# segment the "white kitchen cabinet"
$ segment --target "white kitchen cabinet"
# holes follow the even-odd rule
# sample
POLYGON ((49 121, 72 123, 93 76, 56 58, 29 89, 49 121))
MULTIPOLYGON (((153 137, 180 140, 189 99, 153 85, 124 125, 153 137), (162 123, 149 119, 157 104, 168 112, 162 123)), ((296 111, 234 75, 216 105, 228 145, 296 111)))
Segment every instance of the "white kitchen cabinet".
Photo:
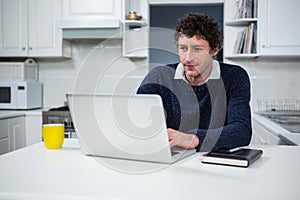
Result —
POLYGON ((8 137, 4 138, 1 138, 0 141, 0 155, 6 153, 10 152, 9 151, 9 144, 8 137))
POLYGON ((266 56, 300 56, 300 21, 299 23, 300 14, 299 10, 300 6, 300 0, 264 0, 259 2, 259 13, 260 33, 261 37, 260 48, 260 54, 266 56))
POLYGON ((26 146, 32 145, 42 141, 42 112, 40 111, 34 111, 30 112, 27 112, 25 117, 26 131, 26 135, 25 133, 26 139, 26 146))
POLYGON ((22 148, 26 146, 25 129, 25 118, 26 117, 22 116, 21 117, 17 117, 1 119, 0 122, 0 154, 6 153, 12 151, 22 148))
POLYGON ((253 132, 252 134, 251 145, 269 145, 274 144, 272 145, 277 145, 280 143, 280 139, 278 137, 278 140, 274 140, 275 135, 270 131, 268 130, 257 122, 258 121, 253 120, 252 122, 252 126, 253 132), (271 138, 272 140, 269 139, 271 138))
POLYGON ((289 0, 285 1, 277 0, 271 0, 255 1, 258 3, 256 8, 257 14, 248 18, 248 17, 236 18, 237 2, 241 2, 243 0, 224 0, 224 59, 241 58, 272 57, 272 56, 279 57, 300 57, 300 40, 299 36, 300 32, 300 28, 298 20, 300 16, 298 9, 300 6, 300 1, 296 0, 289 0), (255 23, 256 27, 255 50, 250 53, 243 53, 236 54, 234 50, 238 34, 242 30, 250 25, 251 23, 255 23))
POLYGON ((76 20, 95 19, 99 20, 106 19, 116 19, 121 20, 122 12, 122 5, 120 0, 67 0, 63 0, 62 3, 63 19, 66 20, 76 20))
POLYGON ((0 35, 1 33, 0 42, 0 54, 3 58, 3 56, 24 56, 28 55, 28 43, 27 45, 28 37, 28 22, 27 18, 28 14, 27 5, 28 4, 27 0, 0 0, 0 7, 1 11, 0 16, 0 35))
POLYGON ((251 145, 289 145, 294 144, 289 141, 285 139, 285 140, 280 138, 276 133, 274 133, 270 130, 262 125, 255 119, 253 119, 252 122, 252 128, 253 132, 252 134, 251 145))
POLYGON ((35 144, 42 141, 42 111, 38 110, 34 110, 32 111, 11 111, 5 112, 5 111, 1 114, 0 125, 0 154, 6 153, 21 148, 35 144))
POLYGON ((8 121, 8 129, 9 133, 8 137, 9 141, 10 151, 13 151, 22 148, 26 146, 25 131, 25 117, 24 116, 22 117, 9 118, 8 121))
POLYGON ((0 0, 0 7, 1 11, 0 16, 0 57, 70 57, 71 53, 70 42, 62 40, 62 30, 56 28, 56 21, 61 19, 61 0, 42 0, 44 1, 36 0, 0 0))
POLYGON ((8 129, 8 121, 6 119, 2 119, 1 121, 0 119, 0 155, 5 153, 9 152, 9 148, 8 133, 9 132, 8 129))

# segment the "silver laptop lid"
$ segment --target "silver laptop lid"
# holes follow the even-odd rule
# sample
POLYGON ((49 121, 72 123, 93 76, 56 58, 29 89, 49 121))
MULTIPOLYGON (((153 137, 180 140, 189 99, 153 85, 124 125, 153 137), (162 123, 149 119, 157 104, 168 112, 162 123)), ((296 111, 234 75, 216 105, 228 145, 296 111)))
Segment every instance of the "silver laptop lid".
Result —
POLYGON ((165 117, 161 97, 157 95, 132 95, 128 96, 122 95, 79 94, 67 94, 67 97, 73 122, 75 127, 76 133, 86 154, 90 155, 120 158, 167 163, 173 162, 170 150, 165 121, 165 117))

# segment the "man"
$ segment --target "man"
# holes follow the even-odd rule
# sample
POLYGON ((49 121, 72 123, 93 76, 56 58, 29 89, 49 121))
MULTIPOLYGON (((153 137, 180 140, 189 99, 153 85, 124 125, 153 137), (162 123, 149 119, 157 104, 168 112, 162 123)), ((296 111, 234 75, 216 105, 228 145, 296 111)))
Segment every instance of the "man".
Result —
POLYGON ((137 94, 157 94, 161 96, 166 114, 169 140, 171 146, 181 146, 188 149, 195 148, 199 151, 207 151, 213 148, 233 148, 248 145, 251 139, 252 131, 251 125, 250 98, 250 83, 249 78, 245 70, 238 66, 220 63, 213 59, 218 53, 221 47, 222 36, 217 23, 212 17, 203 14, 191 13, 182 17, 178 22, 174 36, 176 43, 180 60, 180 63, 172 64, 156 67, 148 73, 138 90, 137 94))

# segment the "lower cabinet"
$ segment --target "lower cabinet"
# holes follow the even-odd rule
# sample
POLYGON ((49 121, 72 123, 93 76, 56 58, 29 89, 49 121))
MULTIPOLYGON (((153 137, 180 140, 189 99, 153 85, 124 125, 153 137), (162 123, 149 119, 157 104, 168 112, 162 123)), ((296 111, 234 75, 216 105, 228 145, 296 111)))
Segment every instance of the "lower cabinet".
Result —
POLYGON ((252 136, 251 145, 292 145, 294 144, 289 142, 289 141, 281 139, 281 138, 274 133, 269 130, 263 126, 258 122, 256 120, 252 120, 252 127, 253 131, 252 136))
POLYGON ((26 130, 26 135, 25 133, 26 139, 26 146, 32 145, 42 141, 42 112, 38 113, 40 114, 33 114, 27 113, 25 118, 26 130))
POLYGON ((33 111, 33 113, 29 112, 25 114, 19 116, 0 119, 0 155, 5 153, 19 149, 42 141, 42 112, 33 111))
POLYGON ((12 151, 22 148, 26 146, 25 125, 25 116, 20 116, 22 117, 17 117, 2 119, 0 121, 0 133, 1 131, 0 138, 0 154, 6 153, 12 151))
POLYGON ((25 125, 25 117, 18 117, 14 118, 8 119, 9 137, 10 147, 10 151, 13 151, 22 148, 26 146, 25 131, 26 126, 25 125))
POLYGON ((9 144, 8 137, 4 138, 1 138, 0 141, 0 155, 5 153, 9 152, 9 144))
POLYGON ((8 133, 9 132, 8 129, 8 120, 6 119, 2 119, 4 120, 0 120, 0 154, 3 154, 9 152, 9 148, 8 133))

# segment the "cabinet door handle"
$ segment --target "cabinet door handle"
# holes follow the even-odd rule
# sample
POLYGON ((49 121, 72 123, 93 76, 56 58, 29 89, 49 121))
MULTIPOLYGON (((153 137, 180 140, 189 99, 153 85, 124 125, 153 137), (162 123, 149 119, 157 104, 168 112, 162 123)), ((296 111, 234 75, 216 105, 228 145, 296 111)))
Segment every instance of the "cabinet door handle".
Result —
POLYGON ((31 47, 29 47, 29 50, 32 51, 34 49, 31 47))
POLYGON ((26 47, 22 47, 22 50, 25 51, 26 49, 26 47))

